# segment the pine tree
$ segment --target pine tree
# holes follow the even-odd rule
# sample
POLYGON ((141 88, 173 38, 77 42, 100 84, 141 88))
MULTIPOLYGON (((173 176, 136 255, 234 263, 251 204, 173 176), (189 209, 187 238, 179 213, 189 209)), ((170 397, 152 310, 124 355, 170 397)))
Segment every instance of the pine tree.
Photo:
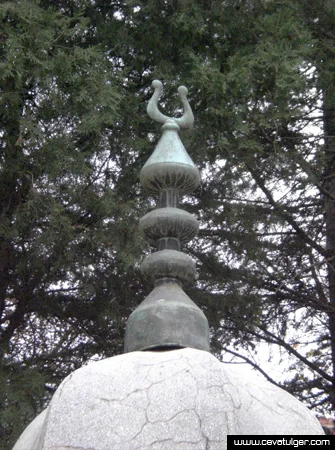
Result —
POLYGON ((130 303, 136 301, 137 292, 133 282, 133 256, 139 252, 139 241, 135 232, 138 203, 134 198, 134 190, 124 190, 124 183, 131 187, 133 156, 130 148, 126 153, 117 128, 122 125, 123 80, 106 57, 104 48, 91 38, 89 21, 78 3, 71 13, 60 4, 56 9, 53 2, 16 1, 1 3, 0 144, 0 268, 1 272, 0 301, 1 356, 0 377, 3 390, 0 400, 0 448, 11 446, 20 431, 44 406, 49 393, 68 373, 95 355, 120 353, 125 319, 130 313, 130 303))
POLYGON ((1 356, 0 377, 5 387, 1 399, 0 433, 3 447, 10 445, 24 426, 45 404, 52 390, 69 373, 89 359, 110 356, 121 352, 125 322, 132 309, 143 299, 150 288, 138 271, 138 261, 147 249, 135 232, 138 220, 155 201, 142 192, 137 174, 153 150, 159 132, 144 113, 152 79, 159 78, 166 88, 161 102, 167 114, 177 114, 181 106, 175 93, 180 83, 188 86, 197 126, 181 137, 204 176, 202 185, 192 198, 186 198, 183 207, 198 215, 201 225, 199 238, 185 249, 198 260, 199 278, 196 286, 189 287, 188 294, 203 308, 211 324, 212 348, 217 355, 237 355, 259 369, 256 352, 258 342, 268 342, 290 356, 293 363, 283 386, 320 413, 334 409, 334 276, 333 159, 334 111, 334 6, 332 1, 207 0, 39 1, 10 1, 1 4, 0 52, 1 56, 0 89, 0 184, 1 356))

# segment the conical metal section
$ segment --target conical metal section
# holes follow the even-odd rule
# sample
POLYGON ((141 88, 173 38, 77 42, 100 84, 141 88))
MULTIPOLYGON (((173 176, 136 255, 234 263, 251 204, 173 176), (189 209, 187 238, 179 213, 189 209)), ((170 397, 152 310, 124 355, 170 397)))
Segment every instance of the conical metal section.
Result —
POLYGON ((172 121, 162 126, 163 134, 156 147, 155 151, 146 163, 140 173, 140 179, 142 186, 152 193, 159 193, 162 189, 173 188, 177 189, 183 194, 192 192, 198 185, 200 181, 200 177, 199 172, 186 150, 178 135, 179 126, 172 121))

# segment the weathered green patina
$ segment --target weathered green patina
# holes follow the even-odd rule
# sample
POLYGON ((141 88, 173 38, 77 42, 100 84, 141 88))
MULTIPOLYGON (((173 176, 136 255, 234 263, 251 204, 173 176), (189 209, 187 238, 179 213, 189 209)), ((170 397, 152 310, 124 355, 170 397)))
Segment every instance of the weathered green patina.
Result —
POLYGON ((196 273, 194 260, 180 251, 181 245, 188 242, 195 237, 198 231, 198 224, 194 216, 178 208, 180 196, 191 192, 199 185, 200 179, 199 172, 180 139, 179 134, 180 128, 187 128, 193 125, 194 117, 186 96, 188 90, 183 86, 179 87, 178 92, 184 108, 184 115, 180 118, 171 118, 160 113, 157 103, 162 89, 162 83, 156 79, 152 84, 154 93, 148 105, 147 112, 152 119, 162 124, 162 135, 152 155, 141 170, 140 181, 145 189, 159 197, 159 208, 146 214, 141 220, 139 226, 142 236, 158 250, 146 258, 141 267, 143 274, 154 282, 154 289, 142 303, 130 316, 127 323, 125 342, 125 352, 140 350, 178 348, 189 347, 209 351, 209 329, 207 320, 204 314, 186 294, 182 288, 182 284, 194 281, 196 273))

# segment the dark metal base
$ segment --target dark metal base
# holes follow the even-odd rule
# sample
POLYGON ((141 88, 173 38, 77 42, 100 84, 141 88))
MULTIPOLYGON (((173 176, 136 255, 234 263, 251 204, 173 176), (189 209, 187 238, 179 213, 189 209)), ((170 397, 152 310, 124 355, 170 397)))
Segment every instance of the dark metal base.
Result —
POLYGON ((203 313, 185 293, 179 284, 173 283, 158 285, 130 316, 127 323, 125 341, 125 353, 133 351, 144 350, 150 350, 169 347, 180 348, 184 348, 188 347, 208 351, 210 350, 209 341, 209 328, 207 319, 203 313))

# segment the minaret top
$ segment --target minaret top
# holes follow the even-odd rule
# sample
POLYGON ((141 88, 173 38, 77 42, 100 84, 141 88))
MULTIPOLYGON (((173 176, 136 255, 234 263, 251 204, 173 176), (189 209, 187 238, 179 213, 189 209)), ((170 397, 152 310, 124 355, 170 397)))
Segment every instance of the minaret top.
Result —
POLYGON ((144 239, 156 248, 155 252, 146 257, 141 266, 142 273, 154 283, 154 288, 147 298, 135 310, 130 316, 127 323, 125 342, 125 353, 137 350, 168 349, 189 347, 209 351, 209 329, 207 320, 204 314, 186 294, 182 288, 183 283, 193 283, 196 274, 195 263, 190 257, 180 251, 182 245, 193 239, 198 231, 198 223, 194 216, 179 208, 179 200, 182 195, 193 191, 200 182, 199 172, 181 141, 178 133, 181 128, 192 127, 194 120, 193 114, 187 99, 187 89, 183 86, 179 87, 178 92, 184 108, 184 115, 179 118, 171 118, 161 113, 157 103, 162 90, 162 83, 156 79, 152 84, 154 92, 147 108, 148 115, 154 120, 162 124, 162 135, 153 153, 142 169, 140 175, 140 182, 146 190, 159 197, 158 208, 145 215, 140 221, 139 228, 144 239))

